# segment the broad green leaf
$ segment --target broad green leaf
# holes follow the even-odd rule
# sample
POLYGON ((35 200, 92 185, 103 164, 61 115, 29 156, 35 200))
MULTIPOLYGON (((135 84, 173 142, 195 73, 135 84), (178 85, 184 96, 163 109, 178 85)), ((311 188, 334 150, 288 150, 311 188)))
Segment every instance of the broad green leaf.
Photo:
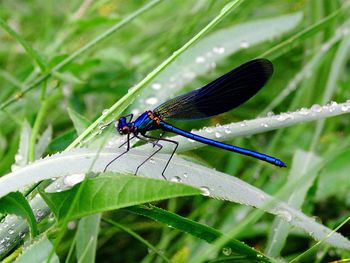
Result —
MULTIPOLYGON (((213 228, 203 224, 201 224, 186 218, 162 209, 152 206, 149 207, 145 206, 136 206, 127 208, 125 210, 145 216, 179 230, 188 233, 209 243, 213 243, 217 239, 224 235, 223 233, 213 228)), ((247 257, 247 260, 257 260, 263 262, 270 262, 270 260, 262 254, 258 252, 252 248, 237 240, 231 237, 225 245, 224 250, 231 253, 242 255, 247 257)))
POLYGON ((66 191, 53 193, 41 192, 42 196, 58 219, 60 220, 66 217, 70 219, 77 218, 105 211, 117 209, 138 204, 171 198, 183 196, 195 195, 200 194, 200 190, 192 187, 180 184, 147 178, 131 176, 118 176, 104 175, 95 178, 89 179, 78 185, 66 191))
MULTIPOLYGON (((52 243, 46 238, 45 238, 38 241, 37 241, 31 245, 26 249, 24 251, 16 260, 15 263, 26 263, 30 262, 41 263, 46 263, 49 256, 53 248, 52 243)), ((58 263, 60 262, 58 257, 55 253, 51 258, 50 263, 58 263)))
POLYGON ((72 109, 70 108, 68 108, 68 112, 69 116, 73 123, 75 129, 78 135, 80 134, 89 126, 90 122, 84 117, 72 109))
POLYGON ((22 193, 18 192, 12 192, 5 196, 0 199, 0 213, 5 214, 14 214, 22 217, 27 220, 31 230, 32 236, 35 237, 38 233, 38 231, 35 217, 31 208, 26 198, 24 197, 22 193))
POLYGON ((76 257, 78 262, 86 263, 91 262, 91 263, 95 262, 96 251, 98 234, 99 233, 99 229, 101 218, 101 214, 92 215, 82 218, 79 222, 78 227, 76 235, 77 235, 76 240, 76 257))

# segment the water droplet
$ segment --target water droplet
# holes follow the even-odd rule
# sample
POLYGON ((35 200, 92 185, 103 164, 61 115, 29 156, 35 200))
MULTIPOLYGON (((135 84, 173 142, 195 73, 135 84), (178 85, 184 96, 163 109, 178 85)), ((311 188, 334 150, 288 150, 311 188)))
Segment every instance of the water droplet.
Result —
POLYGON ((67 176, 64 177, 63 182, 66 186, 70 186, 70 187, 75 185, 79 183, 84 180, 85 176, 85 174, 83 173, 76 173, 78 174, 74 174, 67 176))
POLYGON ((267 113, 267 117, 273 117, 274 116, 274 112, 271 111, 267 113))
POLYGON ((67 225, 67 229, 72 230, 74 230, 75 229, 77 224, 76 221, 70 221, 67 225))
POLYGON ((217 132, 215 132, 215 137, 218 138, 222 137, 221 133, 217 132))
POLYGON ((195 73, 191 71, 185 71, 183 75, 184 78, 190 80, 194 79, 196 77, 196 73, 195 73))
POLYGON ((151 86, 152 89, 156 90, 160 90, 162 86, 160 83, 153 83, 151 86))
POLYGON ((200 187, 200 189, 202 193, 203 196, 209 196, 210 195, 210 191, 208 187, 204 186, 200 187))
POLYGON ((311 112, 306 108, 302 108, 297 112, 301 115, 307 115, 311 112))
POLYGON ((293 119, 293 116, 291 114, 285 113, 283 113, 277 116, 277 118, 278 121, 284 121, 288 119, 293 119))
POLYGON ((225 48, 223 47, 217 46, 219 47, 213 47, 213 52, 219 54, 223 54, 225 52, 225 48))
POLYGON ((268 126, 268 124, 266 123, 261 123, 261 127, 263 127, 267 128, 268 126))
POLYGON ((158 103, 158 99, 155 97, 151 97, 149 98, 144 102, 149 105, 154 105, 158 103))
POLYGON ((155 164, 156 163, 154 159, 152 157, 149 161, 150 163, 155 164))
POLYGON ((179 183, 183 181, 182 180, 179 176, 175 176, 170 179, 171 182, 175 182, 179 183))
POLYGON ((195 142, 195 140, 188 138, 187 140, 192 143, 193 142, 195 142))
POLYGON ((213 131, 214 130, 210 127, 206 128, 205 127, 205 131, 208 133, 212 133, 213 131))
POLYGON ((230 256, 232 253, 232 249, 230 247, 226 247, 222 249, 222 253, 226 256, 230 256))
POLYGON ((249 48, 250 45, 249 42, 248 42, 244 40, 242 40, 240 44, 240 47, 244 49, 249 48))
POLYGON ((188 177, 187 173, 183 173, 183 177, 186 178, 188 177))
POLYGON ((322 111, 322 107, 320 105, 316 104, 314 104, 311 108, 312 111, 314 112, 318 112, 318 113, 322 111))
POLYGON ((15 156, 15 160, 17 163, 22 161, 23 160, 23 156, 19 154, 16 154, 15 156))
POLYGON ((39 219, 43 217, 44 216, 44 212, 42 210, 38 209, 36 213, 37 218, 39 218, 39 219))
POLYGON ((199 64, 203 64, 205 61, 206 60, 205 57, 201 56, 198 56, 195 60, 196 63, 199 64))
POLYGON ((8 229, 8 234, 10 234, 10 235, 14 234, 15 231, 11 228, 8 229))
POLYGON ((24 232, 20 232, 19 234, 19 238, 22 239, 24 239, 26 235, 26 233, 24 232))
POLYGON ((288 222, 290 222, 292 219, 292 215, 289 211, 285 210, 279 210, 278 212, 277 210, 277 215, 282 218, 288 222))
POLYGON ((103 115, 107 114, 109 110, 108 109, 104 109, 102 112, 102 116, 103 115))
POLYGON ((349 110, 349 106, 346 104, 342 104, 341 107, 341 111, 345 112, 349 110))
POLYGON ((226 127, 224 131, 226 134, 230 134, 232 132, 231 129, 227 128, 226 127))
POLYGON ((247 121, 245 120, 241 122, 240 125, 242 127, 248 126, 247 125, 247 121))

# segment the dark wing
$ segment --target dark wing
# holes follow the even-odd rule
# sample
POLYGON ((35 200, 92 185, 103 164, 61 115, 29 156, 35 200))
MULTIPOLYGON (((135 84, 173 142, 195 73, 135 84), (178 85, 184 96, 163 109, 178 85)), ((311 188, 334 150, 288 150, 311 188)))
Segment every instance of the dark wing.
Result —
POLYGON ((256 94, 265 84, 273 73, 273 65, 268 59, 255 59, 243 64, 208 84, 200 88, 179 96, 164 103, 154 109, 154 113, 161 117, 162 119, 169 118, 186 120, 184 119, 198 119, 205 118, 226 112, 240 105, 248 100, 256 94))

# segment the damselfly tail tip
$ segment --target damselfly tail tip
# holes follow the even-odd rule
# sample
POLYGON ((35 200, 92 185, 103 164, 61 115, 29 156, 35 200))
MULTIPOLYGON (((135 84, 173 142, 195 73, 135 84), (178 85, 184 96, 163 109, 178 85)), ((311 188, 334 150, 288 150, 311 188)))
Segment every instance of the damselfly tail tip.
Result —
POLYGON ((276 164, 280 167, 283 168, 283 167, 287 168, 287 166, 283 161, 279 160, 277 161, 280 161, 276 164))

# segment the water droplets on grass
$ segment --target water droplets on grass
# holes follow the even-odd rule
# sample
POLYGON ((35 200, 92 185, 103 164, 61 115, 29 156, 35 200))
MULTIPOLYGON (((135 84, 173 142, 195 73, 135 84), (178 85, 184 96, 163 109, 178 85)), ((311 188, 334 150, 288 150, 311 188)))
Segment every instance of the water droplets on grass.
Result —
POLYGON ((230 256, 232 253, 232 249, 229 247, 225 247, 222 249, 222 253, 226 256, 230 256))
POLYGON ((297 112, 301 115, 304 115, 305 116, 309 114, 311 112, 306 108, 302 108, 297 112))
POLYGON ((220 132, 216 131, 215 134, 215 138, 221 138, 222 136, 220 132))
POLYGON ((227 135, 228 134, 232 133, 231 129, 227 128, 226 127, 224 131, 227 135))
POLYGON ((213 47, 213 52, 217 54, 223 54, 225 52, 225 48, 220 46, 217 46, 213 47))
POLYGON ((283 209, 279 209, 281 210, 277 211, 277 215, 286 221, 289 222, 292 220, 292 214, 288 211, 283 209))
POLYGON ((245 49, 249 48, 250 47, 250 43, 248 41, 242 40, 240 44, 240 48, 245 49))
POLYGON ((161 84, 156 82, 157 83, 153 83, 151 86, 152 89, 156 90, 160 90, 162 87, 162 85, 161 84))
POLYGON ((147 99, 146 99, 145 103, 149 105, 154 105, 158 103, 158 99, 155 97, 151 97, 147 99))
POLYGON ((79 173, 70 175, 64 177, 63 181, 65 185, 70 187, 75 185, 79 183, 84 180, 85 176, 85 173, 79 173))
POLYGON ((169 180, 172 182, 181 183, 182 181, 182 179, 178 176, 174 176, 169 180))
POLYGON ((242 127, 246 127, 247 125, 247 121, 245 120, 241 122, 240 125, 242 127))
POLYGON ((107 114, 109 110, 108 109, 104 109, 102 112, 102 115, 106 115, 107 114))
POLYGON ((7 233, 11 235, 15 233, 14 229, 10 228, 9 228, 7 232, 9 232, 7 233))
POLYGON ((314 104, 313 106, 312 104, 311 111, 312 111, 317 113, 322 112, 322 107, 318 104, 314 104))
POLYGON ((210 194, 210 189, 208 187, 204 186, 200 187, 200 189, 202 193, 203 196, 209 196, 210 194))
POLYGON ((349 110, 349 105, 346 104, 342 104, 341 107, 341 111, 345 112, 349 110))
POLYGON ((198 56, 195 60, 195 61, 197 64, 201 64, 205 63, 206 60, 205 57, 201 56, 198 56))

